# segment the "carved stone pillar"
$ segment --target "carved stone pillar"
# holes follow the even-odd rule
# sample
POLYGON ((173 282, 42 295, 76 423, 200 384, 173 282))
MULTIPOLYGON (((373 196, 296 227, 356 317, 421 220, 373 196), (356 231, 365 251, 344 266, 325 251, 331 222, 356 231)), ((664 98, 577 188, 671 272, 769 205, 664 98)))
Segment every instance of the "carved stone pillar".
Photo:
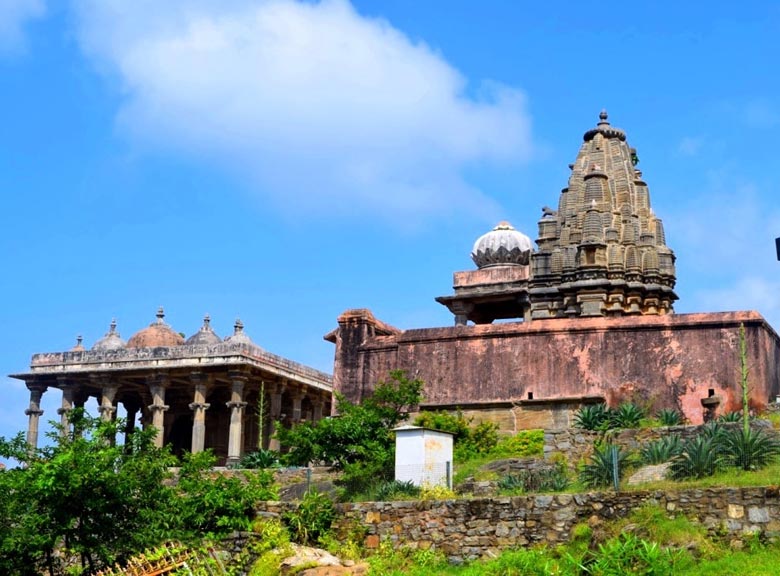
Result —
POLYGON ((25 413, 28 417, 27 443, 31 448, 36 448, 38 443, 39 423, 40 416, 44 413, 40 407, 40 403, 42 395, 46 390, 47 386, 39 384, 32 384, 28 383, 27 386, 30 391, 30 397, 29 406, 25 413))
POLYGON ((69 420, 69 416, 74 407, 75 393, 75 389, 74 385, 68 382, 66 378, 58 377, 58 382, 62 391, 61 407, 56 411, 60 417, 61 434, 66 437, 69 433, 69 428, 70 424, 69 420))
POLYGON ((246 375, 239 373, 229 373, 232 383, 231 400, 225 404, 231 409, 228 443, 228 453, 227 464, 233 464, 239 461, 242 453, 243 435, 243 417, 244 409, 247 404, 243 399, 244 389, 247 379, 246 375))
POLYGON ((211 405, 205 402, 207 393, 208 382, 205 376, 199 372, 193 372, 190 377, 194 387, 194 391, 193 402, 189 404, 189 408, 193 411, 193 425, 192 430, 191 453, 203 452, 205 444, 206 418, 206 411, 211 405))
POLYGON ((155 428, 157 432, 154 443, 158 447, 162 447, 164 439, 164 413, 170 408, 165 403, 165 393, 168 381, 166 375, 159 374, 148 377, 147 383, 152 396, 152 404, 147 407, 151 413, 151 425, 155 428))
POLYGON ((312 414, 312 422, 316 422, 322 419, 323 413, 323 408, 324 402, 321 398, 317 398, 312 400, 313 409, 312 414))
POLYGON ((125 425, 125 441, 124 443, 126 447, 129 446, 132 435, 135 431, 135 425, 139 406, 134 403, 123 402, 127 415, 125 425))
POLYGON ((282 398, 286 385, 284 379, 281 383, 273 384, 269 389, 271 402, 270 403, 270 417, 269 440, 269 449, 277 451, 281 448, 278 440, 275 436, 276 428, 276 424, 281 418, 282 398))
POLYGON ((102 420, 107 421, 112 421, 116 413, 115 398, 120 385, 113 383, 106 383, 105 380, 102 384, 100 403, 98 407, 98 411, 102 420))
POLYGON ((301 422, 302 416, 301 405, 302 407, 302 401, 306 395, 302 390, 296 390, 292 395, 292 423, 297 424, 301 422))

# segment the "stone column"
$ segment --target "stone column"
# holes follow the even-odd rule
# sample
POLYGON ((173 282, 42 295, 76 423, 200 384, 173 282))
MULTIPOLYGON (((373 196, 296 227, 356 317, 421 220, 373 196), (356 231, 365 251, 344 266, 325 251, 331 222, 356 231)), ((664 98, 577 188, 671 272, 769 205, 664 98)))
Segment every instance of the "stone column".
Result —
POLYGON ((192 430, 191 453, 203 452, 205 445, 206 417, 206 411, 211 405, 206 403, 207 385, 208 383, 206 378, 201 372, 193 372, 190 377, 194 387, 194 391, 193 402, 189 404, 189 408, 193 411, 193 425, 192 430))
POLYGON ((270 417, 269 440, 269 449, 277 451, 281 448, 278 439, 274 437, 276 430, 276 423, 281 419, 282 396, 286 387, 286 381, 282 380, 282 382, 274 384, 269 387, 270 399, 270 417))
POLYGON ((312 422, 316 422, 322 419, 323 413, 323 408, 324 402, 321 398, 317 398, 312 400, 313 407, 312 416, 312 422))
POLYGON ((292 395, 292 424, 299 424, 302 418, 302 413, 301 409, 302 401, 305 398, 306 394, 303 390, 295 390, 292 395))
POLYGON ((117 410, 114 403, 117 392, 119 388, 119 385, 115 383, 107 383, 104 381, 102 385, 100 403, 98 407, 98 411, 102 420, 107 421, 113 420, 117 410))
POLYGON ((229 373, 232 383, 231 400, 225 404, 231 409, 228 443, 228 452, 227 465, 239 462, 242 453, 243 435, 243 412, 247 404, 243 399, 244 388, 247 380, 246 374, 238 373, 229 373))
POLYGON ((56 411, 60 417, 61 435, 66 436, 69 434, 69 429, 70 425, 69 416, 74 407, 75 393, 75 386, 69 383, 66 378, 58 377, 58 382, 60 385, 62 393, 61 407, 56 411))
POLYGON ((32 448, 36 448, 38 443, 39 423, 40 416, 44 413, 40 408, 40 403, 42 395, 46 390, 47 386, 39 384, 32 384, 28 383, 27 386, 30 391, 30 396, 29 407, 24 411, 28 418, 27 443, 32 448))
POLYGON ((152 404, 147 407, 151 413, 151 425, 155 428, 157 432, 154 443, 158 447, 162 447, 164 438, 164 413, 170 408, 165 403, 165 392, 167 385, 167 376, 162 374, 156 374, 148 377, 147 383, 152 395, 152 404))
POLYGON ((124 433, 125 433, 125 446, 129 446, 132 435, 135 431, 135 423, 139 407, 137 404, 133 403, 123 402, 127 414, 124 433))

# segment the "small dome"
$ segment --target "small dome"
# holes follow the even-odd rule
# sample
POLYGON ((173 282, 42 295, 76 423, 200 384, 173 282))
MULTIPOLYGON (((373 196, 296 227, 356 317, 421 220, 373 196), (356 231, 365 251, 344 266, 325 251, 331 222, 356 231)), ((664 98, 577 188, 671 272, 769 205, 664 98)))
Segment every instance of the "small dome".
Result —
POLYGON ((531 251, 531 241, 529 237, 513 228, 508 222, 502 221, 491 231, 478 238, 473 247, 471 257, 479 269, 491 266, 520 265, 528 265, 531 251))
POLYGON ((83 337, 80 335, 78 335, 76 345, 72 347, 69 351, 72 352, 76 352, 85 351, 85 347, 83 345, 83 337))
POLYGON ((224 341, 225 343, 234 344, 246 344, 256 346, 249 337, 243 330, 244 326, 241 320, 237 319, 234 325, 234 334, 225 338, 224 341))
POLYGON ((164 315, 163 307, 159 307, 157 314, 157 320, 146 328, 139 331, 130 338, 127 343, 127 348, 160 347, 169 347, 182 345, 184 342, 184 338, 163 321, 164 315))
POLYGON ((207 314, 204 318, 202 327, 185 342, 186 345, 214 345, 222 342, 221 338, 213 330, 210 325, 210 316, 207 314))
POLYGON ((104 351, 107 350, 114 350, 126 347, 126 342, 122 339, 116 329, 117 324, 115 319, 112 319, 110 326, 109 332, 107 333, 93 345, 92 350, 104 351))

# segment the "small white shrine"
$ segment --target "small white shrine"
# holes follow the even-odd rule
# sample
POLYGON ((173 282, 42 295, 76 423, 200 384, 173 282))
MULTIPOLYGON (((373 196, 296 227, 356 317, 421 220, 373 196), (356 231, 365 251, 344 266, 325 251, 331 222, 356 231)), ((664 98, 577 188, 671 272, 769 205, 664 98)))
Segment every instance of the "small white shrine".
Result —
POLYGON ((396 434, 395 480, 406 482, 411 481, 415 486, 427 487, 442 486, 452 488, 453 437, 451 433, 415 426, 403 426, 393 429, 396 434))

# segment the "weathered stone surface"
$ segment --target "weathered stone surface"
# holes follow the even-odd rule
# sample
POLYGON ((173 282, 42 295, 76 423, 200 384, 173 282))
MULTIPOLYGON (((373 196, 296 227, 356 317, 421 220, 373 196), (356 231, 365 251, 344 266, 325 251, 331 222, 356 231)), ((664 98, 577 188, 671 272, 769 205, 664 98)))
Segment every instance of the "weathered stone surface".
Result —
POLYGON ((564 428, 578 399, 603 397, 612 405, 629 399, 648 401, 653 407, 678 409, 693 423, 701 423, 705 414, 701 401, 715 395, 721 399, 718 412, 732 411, 740 407, 741 391, 738 381, 738 325, 745 324, 752 383, 752 405, 759 410, 780 391, 780 338, 757 312, 717 313, 604 318, 552 319, 543 321, 421 329, 387 332, 370 316, 339 323, 339 329, 329 335, 336 344, 334 388, 353 400, 359 400, 393 369, 401 369, 425 381, 424 393, 428 407, 459 407, 476 410, 503 410, 514 417, 512 426, 524 425, 522 415, 538 409, 542 401, 555 413, 557 405, 566 410, 564 428))
MULTIPOLYGON (((345 533, 356 525, 363 525, 370 532, 365 541, 366 547, 375 548, 384 540, 391 540, 394 545, 439 550, 453 562, 487 556, 503 548, 541 543, 555 544, 568 541, 573 525, 585 521, 595 527, 607 520, 628 515, 635 509, 649 505, 698 519, 709 529, 716 531, 724 529, 735 535, 759 532, 773 533, 780 517, 780 497, 776 489, 759 487, 738 489, 720 488, 686 490, 679 492, 645 491, 614 493, 559 494, 552 496, 523 496, 508 498, 484 498, 444 501, 395 502, 389 503, 375 502, 338 505, 340 516, 336 523, 336 531, 345 533), (373 518, 382 517, 381 523, 366 524, 366 518, 373 518)), ((261 510, 272 515, 278 515, 291 504, 262 504, 261 510)))

